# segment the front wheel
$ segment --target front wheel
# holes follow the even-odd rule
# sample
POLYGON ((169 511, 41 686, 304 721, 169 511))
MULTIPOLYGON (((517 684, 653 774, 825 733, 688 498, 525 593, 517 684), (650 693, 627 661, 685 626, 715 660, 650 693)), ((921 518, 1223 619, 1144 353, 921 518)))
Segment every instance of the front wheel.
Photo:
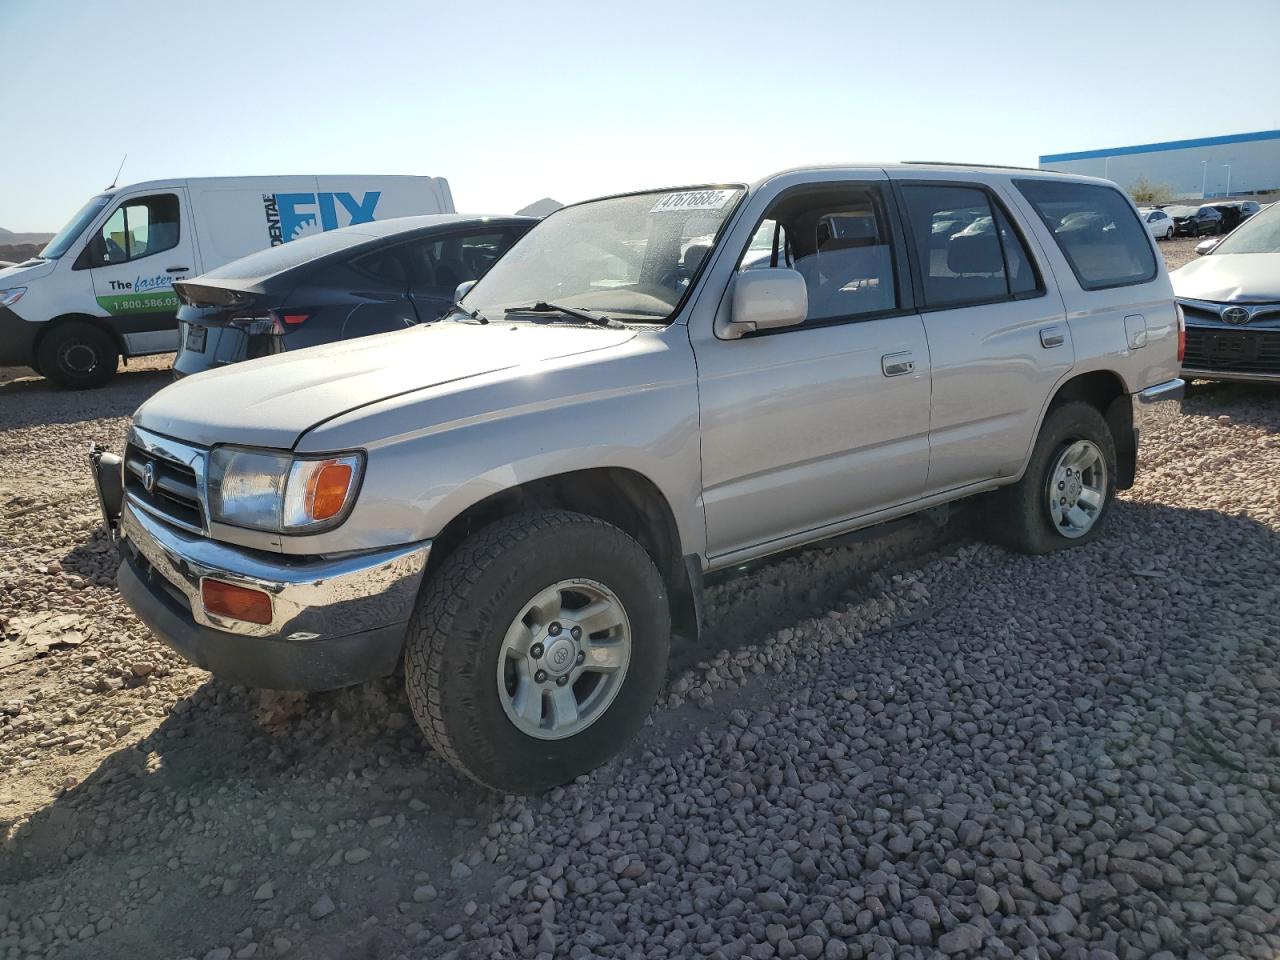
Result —
POLYGON ((1108 425, 1097 409, 1089 404, 1075 400, 1051 409, 1042 426, 1022 480, 991 495, 989 528, 994 539, 1012 549, 1033 555, 1090 542, 1101 533, 1114 499, 1116 472, 1115 444, 1108 425))
POLYGON ((455 768, 484 785, 508 792, 536 792, 567 782, 601 764, 624 747, 641 726, 664 679, 670 640, 670 618, 665 586, 649 555, 629 535, 599 519, 565 511, 545 511, 508 517, 474 534, 446 559, 427 584, 411 622, 405 655, 405 678, 411 709, 429 741, 455 768))
POLYGON ((1166 230, 1164 238, 1166 240, 1171 240, 1174 236, 1174 232, 1172 228, 1166 230))
POLYGON ((68 389, 87 389, 103 385, 116 373, 119 359, 118 347, 110 335, 92 324, 80 321, 63 321, 43 337, 37 350, 35 369, 61 387, 68 389))

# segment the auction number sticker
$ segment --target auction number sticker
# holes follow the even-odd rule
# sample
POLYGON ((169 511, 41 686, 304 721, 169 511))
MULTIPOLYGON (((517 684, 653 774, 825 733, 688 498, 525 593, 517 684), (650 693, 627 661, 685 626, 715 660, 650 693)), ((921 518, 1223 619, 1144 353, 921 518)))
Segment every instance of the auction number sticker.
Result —
POLYGON ((732 189, 713 189, 679 192, 665 195, 654 205, 650 212, 655 213, 675 211, 699 211, 720 209, 730 200, 737 191, 732 189))

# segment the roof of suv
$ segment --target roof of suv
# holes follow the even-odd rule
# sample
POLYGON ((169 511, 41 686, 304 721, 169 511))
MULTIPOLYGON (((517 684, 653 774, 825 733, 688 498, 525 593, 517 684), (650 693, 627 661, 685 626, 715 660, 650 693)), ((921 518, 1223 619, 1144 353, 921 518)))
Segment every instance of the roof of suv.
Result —
POLYGON ((832 164, 808 165, 780 170, 758 180, 757 185, 779 177, 807 173, 826 173, 843 170, 909 171, 914 173, 935 171, 941 174, 970 173, 980 177, 995 174, 1015 175, 1021 177, 1107 184, 1111 181, 1100 178, 1027 167, 939 161, 900 161, 887 163, 863 162, 832 164))

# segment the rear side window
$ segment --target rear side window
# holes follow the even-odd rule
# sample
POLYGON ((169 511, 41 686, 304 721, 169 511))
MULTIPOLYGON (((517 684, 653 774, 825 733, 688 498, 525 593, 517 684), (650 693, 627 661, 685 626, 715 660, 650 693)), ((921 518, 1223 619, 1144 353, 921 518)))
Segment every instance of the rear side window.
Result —
POLYGON ((1026 246, 1001 207, 982 189, 967 186, 903 184, 902 191, 916 251, 925 305, 934 308, 954 307, 1036 296, 1044 290, 1026 246))
POLYGON ((1083 289, 1098 290, 1146 282, 1157 276, 1158 268, 1148 233, 1138 220, 1128 201, 1117 190, 1099 185, 1046 180, 1018 180, 1016 186, 1032 205, 1055 239, 1083 289))

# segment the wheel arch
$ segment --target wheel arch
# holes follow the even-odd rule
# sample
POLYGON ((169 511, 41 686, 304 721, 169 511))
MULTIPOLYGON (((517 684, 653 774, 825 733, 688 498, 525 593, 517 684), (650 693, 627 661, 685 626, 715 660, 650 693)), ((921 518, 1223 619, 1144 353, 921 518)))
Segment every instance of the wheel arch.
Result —
POLYGON ((36 362, 42 342, 58 328, 72 322, 83 322, 98 329, 107 335, 115 345, 121 356, 127 355, 126 346, 122 337, 104 318, 88 314, 71 312, 59 315, 42 324, 32 343, 32 361, 36 362))
POLYGON ((1103 416, 1110 430, 1115 445, 1117 465, 1116 489, 1128 489, 1133 485, 1136 473, 1137 441, 1134 429, 1130 394, 1122 378, 1115 371, 1100 369, 1079 374, 1067 380, 1058 388, 1041 417, 1041 424, 1052 410, 1068 402, 1082 401, 1095 407, 1103 416))
POLYGON ((702 598, 701 565, 696 555, 686 555, 674 512, 666 496, 650 478, 631 468, 611 466, 579 469, 541 477, 507 487, 469 505, 454 517, 433 538, 426 574, 427 578, 473 532, 507 516, 531 510, 564 509, 596 517, 615 526, 634 538, 649 555, 667 586, 674 634, 696 640, 700 626, 702 598))

